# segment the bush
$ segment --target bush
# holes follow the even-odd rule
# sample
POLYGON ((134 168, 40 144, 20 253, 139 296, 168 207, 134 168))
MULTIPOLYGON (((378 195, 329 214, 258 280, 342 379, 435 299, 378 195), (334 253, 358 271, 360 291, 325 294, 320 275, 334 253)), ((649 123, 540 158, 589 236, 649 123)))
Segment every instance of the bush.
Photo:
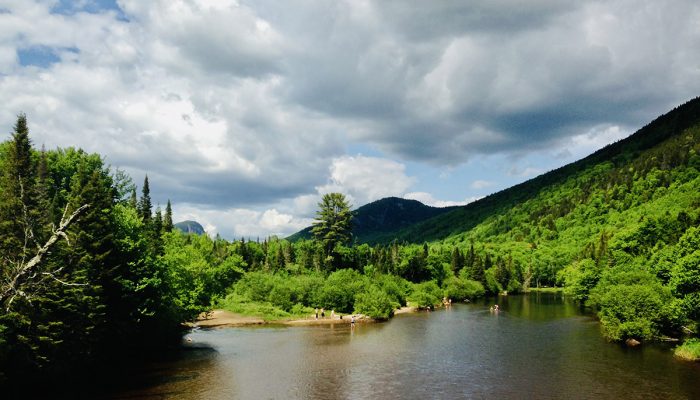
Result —
POLYGON ((328 278, 320 290, 316 306, 328 309, 334 309, 340 312, 349 313, 353 311, 354 307, 355 296, 360 293, 366 290, 368 283, 367 278, 354 270, 348 269, 343 269, 332 273, 328 278))
POLYGON ((388 295, 392 302, 397 303, 397 307, 406 305, 406 299, 411 291, 411 284, 401 277, 387 274, 383 274, 376 277, 373 281, 388 295))
POLYGON ((355 312, 366 315, 372 318, 379 319, 388 319, 393 315, 393 311, 399 304, 393 301, 388 294, 375 285, 371 285, 367 291, 357 294, 355 298, 355 312))
POLYGON ((460 301, 465 300, 471 300, 484 295, 485 290, 482 284, 476 281, 454 277, 450 277, 443 282, 445 287, 444 292, 446 297, 460 301))
POLYGON ((411 305, 421 308, 427 308, 425 307, 441 304, 442 300, 442 291, 434 281, 429 281, 413 285, 413 290, 408 299, 411 305))
POLYGON ((649 340, 659 335, 659 327, 667 317, 663 314, 665 302, 670 301, 670 292, 661 286, 631 285, 615 285, 608 288, 606 292, 599 298, 599 315, 605 337, 615 341, 620 341, 629 338, 641 340, 649 340))
POLYGON ((252 301, 262 302, 267 301, 270 293, 275 286, 276 277, 273 275, 261 272, 247 272, 234 286, 234 293, 240 296, 248 299, 252 301))

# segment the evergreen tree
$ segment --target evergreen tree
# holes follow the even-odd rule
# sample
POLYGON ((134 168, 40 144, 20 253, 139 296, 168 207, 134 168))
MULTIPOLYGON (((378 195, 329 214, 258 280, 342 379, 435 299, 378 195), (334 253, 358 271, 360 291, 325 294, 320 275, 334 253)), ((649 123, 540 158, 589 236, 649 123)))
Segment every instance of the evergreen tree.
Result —
POLYGON ((336 245, 346 243, 351 240, 352 218, 352 214, 348 203, 344 195, 340 193, 328 193, 323 196, 322 200, 318 203, 319 209, 316 215, 316 219, 313 223, 312 232, 315 238, 323 243, 325 252, 327 257, 331 255, 336 245))
POLYGON ((139 213, 142 219, 146 225, 150 224, 152 217, 152 204, 150 196, 150 190, 148 177, 146 174, 144 181, 142 192, 142 196, 140 200, 138 205, 139 213))
POLYGON ((162 254, 163 250, 163 243, 162 239, 163 229, 163 219, 161 210, 159 205, 157 206, 155 215, 152 221, 151 230, 151 239, 155 254, 162 254))
POLYGON ((136 189, 132 187, 129 202, 130 207, 131 207, 136 210, 138 209, 138 202, 137 200, 136 189))
POLYGON ((166 207, 165 212, 163 223, 163 230, 166 232, 172 232, 173 228, 174 228, 173 224, 172 215, 172 209, 170 200, 168 199, 166 207))
POLYGON ((0 261, 4 270, 9 267, 6 263, 16 261, 29 253, 26 244, 27 238, 32 248, 36 242, 32 236, 32 232, 35 228, 32 218, 36 209, 33 196, 36 171, 31 156, 31 145, 25 114, 19 114, 4 164, 4 170, 0 178, 0 252, 3 256, 0 261))

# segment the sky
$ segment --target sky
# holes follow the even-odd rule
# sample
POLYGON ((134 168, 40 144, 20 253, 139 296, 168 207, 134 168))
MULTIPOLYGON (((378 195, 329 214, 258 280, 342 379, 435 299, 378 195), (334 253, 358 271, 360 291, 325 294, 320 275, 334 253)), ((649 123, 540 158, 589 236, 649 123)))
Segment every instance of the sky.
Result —
POLYGON ((153 202, 163 207, 171 199, 175 220, 198 220, 209 233, 231 239, 289 235, 312 223, 320 196, 329 192, 343 192, 355 208, 387 196, 415 199, 432 206, 465 204, 586 156, 595 150, 623 138, 670 109, 700 95, 700 3, 695 0, 652 0, 570 1, 566 0, 382 1, 85 0, 0 0, 0 140, 8 140, 18 113, 26 113, 34 146, 50 148, 75 146, 102 155, 106 163, 129 173, 140 188, 148 174, 153 202))

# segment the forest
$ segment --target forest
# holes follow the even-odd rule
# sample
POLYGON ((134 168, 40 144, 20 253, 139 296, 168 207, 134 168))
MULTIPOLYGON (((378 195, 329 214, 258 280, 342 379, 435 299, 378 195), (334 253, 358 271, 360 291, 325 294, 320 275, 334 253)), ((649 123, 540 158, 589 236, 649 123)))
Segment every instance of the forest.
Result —
MULTIPOLYGON (((271 320, 310 316, 315 307, 387 320, 399 306, 433 307, 445 297, 464 302, 485 295, 507 295, 544 287, 560 287, 598 315, 603 335, 612 341, 687 338, 697 335, 700 316, 700 119, 698 98, 661 117, 631 137, 577 163, 449 213, 443 213, 394 234, 395 240, 364 244, 352 236, 352 214, 342 194, 332 193, 323 196, 310 239, 233 240, 185 233, 173 229, 172 205, 152 207, 148 176, 139 189, 125 172, 106 166, 101 156, 73 148, 37 149, 31 142, 26 115, 18 116, 11 138, 0 145, 0 362, 0 385, 15 385, 27 379, 66 383, 74 376, 132 355, 178 345, 186 325, 201 313, 218 307, 271 320)), ((678 351, 691 359, 699 357, 697 341, 690 338, 678 351)))

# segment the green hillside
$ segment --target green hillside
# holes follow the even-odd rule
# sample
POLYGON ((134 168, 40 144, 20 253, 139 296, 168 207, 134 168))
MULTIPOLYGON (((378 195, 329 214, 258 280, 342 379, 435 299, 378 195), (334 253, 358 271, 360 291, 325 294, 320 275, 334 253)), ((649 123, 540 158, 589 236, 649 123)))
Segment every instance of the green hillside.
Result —
MULTIPOLYGON (((364 205, 353 212, 353 236, 359 243, 377 243, 390 242, 396 236, 396 232, 420 222, 449 212, 458 207, 451 207, 439 208, 425 205, 418 201, 393 197, 389 197, 364 205)), ((289 241, 294 241, 311 238, 311 227, 307 228, 288 237, 289 241)))
MULTIPOLYGON (((599 200, 605 204, 610 200, 614 209, 619 203, 621 198, 632 190, 637 194, 622 201, 623 205, 642 204, 654 199, 645 197, 635 185, 643 184, 648 189, 659 188, 678 190, 677 184, 670 188, 670 184, 690 177, 680 173, 689 167, 698 168, 698 126, 700 122, 700 99, 696 98, 658 118, 629 137, 606 147, 585 158, 474 202, 453 211, 415 225, 396 233, 392 239, 417 243, 442 239, 453 236, 464 237, 464 233, 476 228, 472 235, 484 239, 513 231, 513 238, 533 241, 553 234, 540 235, 542 227, 555 233, 554 222, 573 213, 570 217, 575 217, 577 207, 599 200), (541 227, 534 230, 528 228, 541 227)), ((688 171, 691 177, 697 171, 688 171)))

